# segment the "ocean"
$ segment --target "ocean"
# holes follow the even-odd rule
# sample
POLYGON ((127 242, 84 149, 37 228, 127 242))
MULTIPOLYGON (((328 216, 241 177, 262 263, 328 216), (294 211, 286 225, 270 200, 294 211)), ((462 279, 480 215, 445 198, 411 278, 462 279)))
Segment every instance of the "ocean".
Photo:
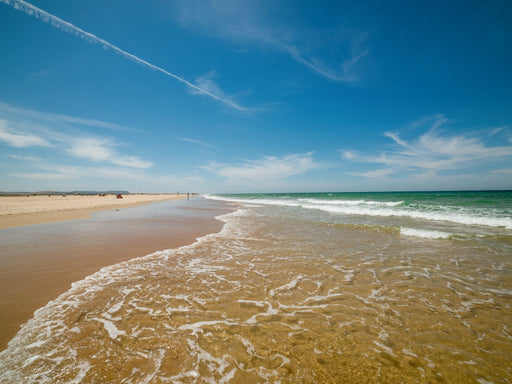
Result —
POLYGON ((72 288, 37 311, 0 354, 0 383, 447 383, 512 383, 512 191, 464 192, 257 194, 204 196, 208 204, 229 205, 231 212, 217 218, 225 222, 222 231, 202 237, 189 246, 161 251, 107 267, 73 284, 72 288))

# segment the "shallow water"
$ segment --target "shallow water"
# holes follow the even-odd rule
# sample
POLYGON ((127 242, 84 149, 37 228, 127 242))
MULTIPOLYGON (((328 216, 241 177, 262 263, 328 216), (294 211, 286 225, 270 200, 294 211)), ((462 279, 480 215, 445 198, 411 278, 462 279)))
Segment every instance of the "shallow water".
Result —
POLYGON ((2 382, 65 383, 364 383, 433 383, 504 383, 512 381, 512 270, 511 245, 504 228, 495 236, 432 239, 407 235, 392 226, 348 223, 297 207, 251 204, 221 218, 226 222, 222 232, 204 237, 191 246, 161 252, 106 268, 74 285, 72 289, 40 310, 0 355, 0 378, 2 382))

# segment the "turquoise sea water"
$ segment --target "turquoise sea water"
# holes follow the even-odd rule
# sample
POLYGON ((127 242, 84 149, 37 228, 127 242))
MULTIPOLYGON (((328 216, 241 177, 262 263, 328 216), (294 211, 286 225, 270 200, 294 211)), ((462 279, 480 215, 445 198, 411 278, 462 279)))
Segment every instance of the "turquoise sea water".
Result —
POLYGON ((225 224, 221 232, 200 238, 190 246, 161 251, 106 268, 74 284, 72 288, 36 312, 0 355, 0 382, 27 383, 435 383, 512 383, 512 192, 429 192, 407 193, 246 194, 209 196, 200 202, 204 207, 228 204, 232 212, 218 217, 225 224))
POLYGON ((397 192, 347 193, 316 193, 219 195, 220 198, 245 204, 259 204, 268 206, 296 208, 295 213, 298 217, 312 217, 316 215, 317 220, 344 224, 380 226, 384 229, 396 230, 404 234, 421 237, 441 238, 456 237, 509 236, 512 228, 512 191, 465 191, 461 192, 397 192))

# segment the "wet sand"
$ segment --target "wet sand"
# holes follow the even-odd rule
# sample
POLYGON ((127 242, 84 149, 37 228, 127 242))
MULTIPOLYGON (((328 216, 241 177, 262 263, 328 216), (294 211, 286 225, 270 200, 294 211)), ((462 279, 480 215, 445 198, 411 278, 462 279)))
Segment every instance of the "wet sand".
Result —
POLYGON ((5 349, 9 340, 16 334, 22 324, 32 317, 34 311, 70 288, 73 282, 80 280, 106 266, 165 249, 175 248, 192 243, 198 237, 221 230, 222 223, 213 218, 230 210, 226 204, 199 198, 188 200, 168 201, 130 208, 124 208, 94 213, 87 219, 66 221, 4 229, 0 230, 0 313, 0 350, 5 349))
POLYGON ((92 213, 104 210, 115 209, 137 206, 154 202, 167 200, 184 199, 186 195, 168 194, 128 194, 118 198, 114 195, 107 195, 103 196, 93 195, 35 195, 13 196, 0 196, 0 229, 30 225, 48 223, 89 217, 92 213))

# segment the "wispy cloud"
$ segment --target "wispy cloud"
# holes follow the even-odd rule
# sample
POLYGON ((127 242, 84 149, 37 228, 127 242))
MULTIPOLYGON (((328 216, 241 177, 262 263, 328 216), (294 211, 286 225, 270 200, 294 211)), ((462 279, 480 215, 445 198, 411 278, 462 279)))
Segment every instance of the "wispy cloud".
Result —
POLYGON ((359 80, 356 69, 358 62, 368 54, 369 50, 367 49, 360 52, 355 56, 352 56, 348 59, 344 60, 336 66, 329 66, 316 57, 312 57, 308 60, 300 54, 295 46, 286 48, 290 55, 299 62, 326 78, 331 80, 340 82, 353 83, 359 80))
MULTIPOLYGON (((84 125, 102 127, 110 127, 116 125, 91 119, 86 119, 13 107, 0 102, 0 141, 14 148, 43 147, 51 147, 54 153, 63 153, 77 158, 95 162, 108 162, 122 167, 145 169, 152 167, 153 163, 135 156, 131 156, 121 153, 115 148, 121 145, 110 138, 85 133, 79 126, 84 125)), ((19 156, 24 156, 24 154, 15 154, 19 156)))
POLYGON ((212 162, 203 168, 217 175, 232 179, 247 179, 255 181, 266 180, 274 180, 283 179, 291 176, 305 173, 311 170, 320 168, 322 166, 314 160, 313 155, 314 151, 303 154, 294 154, 281 157, 268 156, 255 160, 247 160, 238 165, 231 165, 212 162))
POLYGON ((6 156, 18 160, 20 160, 32 162, 41 162, 42 160, 41 158, 33 156, 27 155, 17 155, 11 154, 6 156))
POLYGON ((199 27, 216 36, 240 44, 248 44, 257 45, 262 47, 278 45, 291 40, 290 31, 271 22, 267 22, 263 16, 269 12, 267 4, 257 2, 230 0, 212 0, 208 1, 196 0, 191 0, 186 2, 176 1, 176 15, 184 26, 195 28, 199 27))
POLYGON ((26 179, 47 181, 64 180, 78 180, 86 177, 92 179, 103 179, 110 180, 114 179, 119 180, 148 180, 147 176, 139 172, 124 168, 118 167, 102 167, 66 166, 41 164, 38 171, 28 172, 18 172, 11 174, 16 177, 26 179))
POLYGON ((13 147, 18 148, 24 148, 34 146, 39 146, 48 147, 53 145, 50 142, 43 138, 30 133, 18 132, 13 129, 10 129, 7 122, 0 120, 0 140, 13 147))
MULTIPOLYGON (((504 125, 506 126, 497 127, 492 130, 491 135, 495 135, 505 130, 511 129, 509 128, 512 126, 508 125, 504 125)), ((512 134, 510 137, 509 135, 509 140, 512 141, 512 134)))
POLYGON ((47 78, 52 76, 52 72, 49 70, 43 70, 38 72, 30 74, 28 78, 29 80, 34 81, 47 78))
POLYGON ((112 148, 116 145, 112 141, 104 138, 90 137, 85 137, 72 140, 70 146, 67 150, 68 153, 75 157, 97 162, 106 161, 118 165, 133 168, 149 168, 153 166, 152 162, 144 160, 134 156, 125 156, 118 153, 112 148))
POLYGON ((369 178, 379 178, 387 176, 393 173, 393 169, 389 168, 384 168, 386 169, 381 169, 373 170, 365 172, 348 172, 348 174, 355 176, 357 176, 369 178))
POLYGON ((133 130, 133 128, 129 128, 116 124, 110 122, 93 119, 88 119, 81 117, 65 115, 57 113, 44 112, 31 110, 32 109, 22 108, 4 103, 0 101, 0 115, 9 116, 18 116, 24 119, 30 118, 33 121, 43 121, 52 123, 80 125, 87 127, 105 128, 111 130, 124 131, 129 130, 133 130))
POLYGON ((349 159, 347 160, 359 158, 359 156, 358 152, 354 150, 341 150, 340 152, 343 159, 349 159))
POLYGON ((186 176, 170 175, 166 175, 160 177, 155 180, 158 182, 164 184, 169 184, 180 185, 184 183, 204 183, 205 179, 200 176, 196 175, 186 176))
POLYGON ((34 180, 47 181, 51 180, 53 182, 57 180, 65 180, 78 179, 80 174, 76 173, 72 174, 72 173, 45 172, 18 172, 11 175, 18 178, 34 180))
POLYGON ((253 112, 256 110, 252 108, 242 107, 237 104, 235 100, 236 95, 226 95, 224 91, 220 88, 214 80, 217 75, 215 71, 211 71, 199 77, 195 80, 196 87, 190 89, 190 93, 196 95, 201 95, 203 94, 208 96, 211 94, 215 94, 220 98, 227 104, 234 108, 244 112, 253 112))
POLYGON ((328 30, 322 30, 318 27, 309 29, 297 27, 283 22, 282 17, 274 16, 269 3, 223 0, 193 1, 177 2, 180 21, 183 25, 196 29, 201 28, 211 35, 230 41, 238 45, 250 45, 265 49, 276 49, 288 55, 298 62, 324 77, 337 82, 353 83, 359 80, 358 69, 363 58, 369 53, 369 49, 365 46, 366 33, 350 32, 346 29, 328 30))
POLYGON ((12 175, 18 178, 34 180, 65 180, 78 179, 83 176, 83 167, 59 165, 49 165, 43 162, 39 162, 34 169, 29 172, 13 172, 12 175))
POLYGON ((176 139, 183 141, 188 142, 199 145, 214 148, 218 148, 218 147, 214 145, 207 142, 191 138, 183 137, 179 137, 176 139))
POLYGON ((118 167, 89 167, 84 169, 84 174, 89 177, 92 178, 112 179, 117 179, 122 181, 129 180, 133 180, 148 181, 148 176, 141 172, 130 169, 118 167))
POLYGON ((505 176, 512 176, 512 168, 507 168, 509 169, 501 169, 493 170, 492 173, 495 174, 505 176))
POLYGON ((462 134, 450 134, 441 127, 448 121, 443 115, 436 115, 412 124, 413 129, 429 126, 426 132, 411 140, 404 140, 398 132, 387 132, 383 134, 392 140, 394 144, 391 148, 377 155, 365 154, 350 150, 341 150, 342 158, 349 161, 362 162, 384 165, 388 168, 359 173, 350 173, 354 175, 373 177, 380 174, 382 176, 401 171, 412 172, 429 172, 433 174, 443 171, 467 168, 477 165, 481 166, 489 163, 502 161, 508 158, 512 158, 512 145, 486 145, 486 138, 493 136, 504 130, 489 130, 487 134, 475 136, 469 132, 462 134))
POLYGON ((98 37, 91 33, 85 31, 76 26, 53 15, 22 0, 0 0, 2 2, 11 6, 17 10, 28 14, 42 21, 50 24, 60 30, 74 35, 90 43, 99 44, 105 49, 109 49, 121 56, 145 67, 162 73, 184 84, 191 89, 201 94, 206 95, 234 109, 245 112, 250 110, 236 103, 231 99, 227 99, 222 96, 202 87, 192 83, 183 78, 136 56, 127 52, 105 40, 98 37))

